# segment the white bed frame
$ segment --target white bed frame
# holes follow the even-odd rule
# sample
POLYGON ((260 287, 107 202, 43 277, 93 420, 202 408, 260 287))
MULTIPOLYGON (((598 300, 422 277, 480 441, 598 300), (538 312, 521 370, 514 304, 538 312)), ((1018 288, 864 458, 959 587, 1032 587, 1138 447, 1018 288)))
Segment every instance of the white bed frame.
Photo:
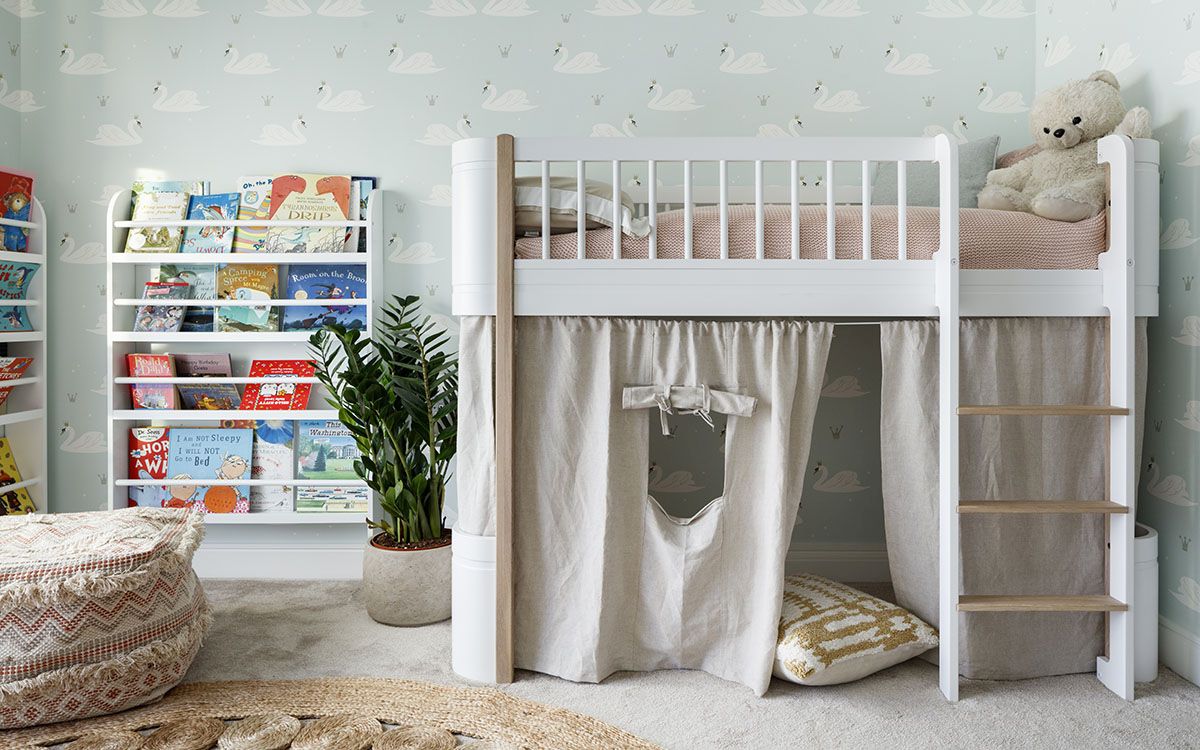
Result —
POLYGON ((959 268, 957 146, 947 137, 758 139, 754 138, 516 138, 504 136, 456 141, 453 147, 453 313, 462 316, 496 316, 496 536, 471 538, 456 529, 454 669, 465 676, 504 683, 512 680, 512 613, 514 316, 795 317, 938 317, 942 330, 956 330, 963 316, 1103 316, 1110 320, 1110 404, 1101 405, 963 405, 958 402, 959 357, 957 336, 940 336, 940 686, 949 701, 958 697, 958 616, 961 611, 1098 611, 1107 613, 1106 654, 1097 660, 1097 676, 1112 692, 1133 699, 1133 509, 1135 497, 1134 434, 1134 318, 1158 315, 1158 142, 1111 136, 1099 142, 1099 161, 1109 167, 1109 244, 1095 270, 963 270, 959 268), (958 500, 958 418, 963 414, 1104 416, 1109 418, 1108 498, 1105 502, 980 504, 958 500), (1095 596, 972 596, 959 593, 959 512, 1102 512, 1108 527, 1107 594, 1095 596), (621 233, 614 233, 612 259, 586 259, 580 210, 577 259, 550 259, 549 207, 542 209, 542 259, 513 259, 513 183, 519 165, 532 164, 546 189, 551 174, 574 173, 578 182, 599 161, 614 188, 613 204, 620 205, 622 166, 632 163, 646 176, 643 201, 653 228, 656 207, 680 203, 685 213, 685 258, 657 259, 652 230, 649 260, 621 259, 621 233), (877 162, 898 162, 900 260, 872 259, 868 231, 860 259, 834 259, 833 204, 862 203, 864 225, 869 227, 872 169, 877 162), (940 244, 932 261, 905 258, 907 163, 933 161, 940 171, 940 244), (729 259, 727 210, 744 191, 756 207, 756 259, 729 259), (815 201, 827 205, 827 259, 799 259, 798 205, 815 201), (692 207, 717 204, 722 222, 720 260, 692 258, 692 207), (764 259, 763 205, 791 204, 792 259, 764 259), (798 183, 801 164, 824 163, 823 199, 798 183), (861 184, 852 188, 835 186, 835 164, 861 164, 861 184), (682 163, 683 184, 676 190, 657 186, 663 163, 682 163), (696 163, 717 163, 717 186, 692 185, 696 163), (753 162, 752 185, 729 185, 729 164, 753 162), (765 185, 766 164, 786 164, 789 186, 765 185), (458 549, 467 554, 474 573, 459 575, 458 549), (494 571, 478 572, 494 544, 494 571))

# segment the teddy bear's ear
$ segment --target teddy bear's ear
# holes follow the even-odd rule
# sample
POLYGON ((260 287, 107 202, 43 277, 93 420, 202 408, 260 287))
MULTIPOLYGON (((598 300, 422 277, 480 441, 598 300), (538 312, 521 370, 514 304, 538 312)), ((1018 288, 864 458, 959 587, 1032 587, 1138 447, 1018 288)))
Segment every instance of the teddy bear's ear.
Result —
POLYGON ((1111 71, 1105 70, 1098 70, 1089 76, 1089 80, 1102 81, 1109 84, 1114 88, 1120 90, 1120 85, 1116 77, 1111 71))

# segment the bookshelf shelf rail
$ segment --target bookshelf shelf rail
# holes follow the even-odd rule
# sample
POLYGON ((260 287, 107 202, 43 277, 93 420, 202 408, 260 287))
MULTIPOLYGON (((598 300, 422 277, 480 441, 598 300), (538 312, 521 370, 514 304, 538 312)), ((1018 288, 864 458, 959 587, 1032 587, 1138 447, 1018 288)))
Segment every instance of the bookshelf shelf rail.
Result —
POLYGON ((240 300, 154 299, 145 299, 123 298, 114 300, 113 304, 117 306, 133 307, 148 306, 183 306, 206 307, 341 307, 366 306, 371 304, 371 300, 354 298, 348 299, 328 299, 324 298, 302 299, 240 300))
POLYGON ((364 228, 369 226, 369 222, 362 220, 230 220, 154 220, 142 221, 121 220, 113 222, 115 228, 187 227, 250 227, 254 228, 287 227, 315 227, 364 228))
POLYGON ((0 495, 5 494, 19 490, 36 486, 41 484, 43 480, 41 476, 35 476, 35 477, 18 482, 0 485, 0 495))
POLYGON ((337 412, 331 409, 281 410, 250 410, 156 409, 122 409, 113 411, 113 419, 117 421, 207 421, 240 420, 310 421, 323 420, 337 420, 338 416, 337 412))
POLYGON ((189 264, 322 264, 354 264, 361 265, 367 263, 367 253, 352 252, 334 253, 275 253, 253 252, 215 253, 182 253, 118 253, 110 256, 110 262, 119 265, 158 265, 166 263, 189 264))
POLYGON ((130 480, 126 479, 116 481, 118 486, 129 487, 158 486, 285 486, 312 487, 329 487, 366 486, 362 480, 283 479, 256 479, 224 480, 212 479, 208 480, 198 479, 176 480, 167 479, 153 480, 130 480))
MULTIPOLYGON (((256 384, 269 383, 282 384, 286 383, 309 384, 320 384, 319 378, 313 377, 291 376, 270 376, 248 377, 218 376, 199 376, 151 377, 136 377, 122 376, 114 379, 114 383, 121 385, 144 384, 148 385, 165 384, 256 384)), ((11 381, 5 385, 12 385, 18 381, 11 381)))

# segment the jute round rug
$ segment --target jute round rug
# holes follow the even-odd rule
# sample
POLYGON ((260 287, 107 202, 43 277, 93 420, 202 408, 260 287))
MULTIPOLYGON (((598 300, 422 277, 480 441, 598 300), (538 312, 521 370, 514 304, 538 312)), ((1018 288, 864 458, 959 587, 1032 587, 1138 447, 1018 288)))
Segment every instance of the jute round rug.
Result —
POLYGON ((191 683, 177 687, 156 703, 114 715, 21 730, 0 734, 0 748, 59 748, 75 742, 73 750, 136 748, 163 750, 263 750, 292 747, 356 750, 406 748, 412 749, 460 747, 481 750, 543 750, 655 750, 657 746, 591 717, 512 696, 495 689, 460 687, 397 679, 369 678, 329 678, 325 679, 191 683))

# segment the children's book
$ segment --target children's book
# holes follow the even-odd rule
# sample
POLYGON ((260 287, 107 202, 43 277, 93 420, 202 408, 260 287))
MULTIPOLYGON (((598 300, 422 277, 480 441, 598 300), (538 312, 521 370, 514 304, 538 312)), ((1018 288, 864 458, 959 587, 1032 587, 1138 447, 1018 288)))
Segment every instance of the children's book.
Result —
MULTIPOLYGON (((294 422, 287 420, 257 420, 255 426, 251 479, 294 479, 294 454, 293 450, 294 422)), ((250 497, 250 512, 277 512, 293 510, 292 486, 284 485, 251 486, 250 497)))
MULTIPOLYGON (((270 218, 270 204, 272 181, 270 176, 247 176, 240 179, 239 186, 240 198, 238 212, 238 220, 265 220, 270 218)), ((261 252, 265 249, 267 230, 267 226, 243 226, 237 228, 233 245, 234 252, 261 252)))
POLYGON ((366 306, 362 304, 338 304, 339 300, 362 302, 366 297, 365 266, 351 265, 328 265, 294 264, 289 267, 286 296, 290 299, 323 302, 318 306, 295 306, 283 308, 283 331, 304 331, 317 329, 328 323, 337 323, 349 329, 366 329, 366 306))
MULTIPOLYGON (((193 220, 220 221, 235 220, 238 214, 240 193, 222 193, 207 195, 191 195, 189 199, 188 219, 193 220)), ((196 253, 231 253, 234 237, 234 226, 204 226, 202 227, 187 227, 184 235, 182 251, 196 253)))
POLYGON ((345 512, 366 514, 370 512, 369 487, 348 484, 344 486, 325 486, 319 487, 301 486, 296 489, 296 512, 345 512))
POLYGON ((239 408, 241 399, 236 385, 228 383, 198 384, 186 384, 180 383, 178 387, 183 408, 197 410, 233 410, 239 408))
MULTIPOLYGON (((131 402, 134 409, 177 409, 177 404, 174 385, 139 382, 130 385, 131 402)), ((170 354, 130 353, 126 355, 128 373, 130 377, 141 377, 154 378, 173 377, 175 372, 170 354)))
POLYGON ((174 360, 177 375, 181 377, 227 377, 231 375, 231 359, 229 353, 203 353, 191 354, 178 353, 172 355, 174 360))
MULTIPOLYGON (((23 515, 29 513, 36 512, 36 508, 28 492, 25 488, 0 493, 0 515, 23 515)), ((18 483, 22 481, 22 477, 16 463, 9 441, 8 437, 0 437, 0 486, 18 483)))
POLYGON ((347 428, 338 420, 304 420, 299 422, 297 441, 298 477, 304 479, 358 479, 353 463, 361 457, 357 444, 347 428))
MULTIPOLYGON (((311 383, 286 382, 282 380, 278 383, 252 383, 245 386, 242 402, 242 409, 269 410, 305 410, 307 406, 312 387, 311 383)), ((314 363, 310 360, 256 360, 252 361, 249 371, 249 377, 263 377, 284 379, 290 377, 313 377, 315 372, 314 363)))
POLYGON ((201 180, 136 180, 132 183, 131 196, 131 207, 136 204, 139 194, 150 192, 176 192, 190 194, 203 194, 209 191, 209 182, 201 180))
POLYGON ((5 305, 4 300, 27 300, 32 280, 40 267, 34 264, 4 261, 0 263, 0 331, 32 331, 32 325, 26 305, 5 305))
MULTIPOLYGON (((255 301, 271 301, 277 297, 278 283, 278 268, 274 265, 246 264, 229 264, 220 267, 217 274, 217 298, 224 300, 255 301)), ((263 331, 277 331, 279 327, 278 308, 270 305, 254 306, 226 306, 219 309, 217 315, 218 330, 225 332, 263 331)))
MULTIPOLYGON (((22 378, 34 359, 27 357, 0 357, 0 382, 22 378)), ((6 402, 13 389, 12 387, 0 387, 0 407, 6 402)))
MULTIPOLYGON (((134 332, 176 332, 180 330, 185 312, 185 305, 145 305, 138 308, 134 323, 134 332)), ((143 299, 186 299, 189 292, 189 285, 182 282, 145 282, 143 299)))
MULTIPOLYGON (((299 221, 312 220, 316 221, 345 220, 350 214, 349 202, 351 189, 350 177, 346 175, 289 174, 273 177, 270 216, 274 220, 299 221)), ((268 252, 340 252, 345 248, 345 227, 289 227, 269 227, 265 246, 268 252)))
MULTIPOLYGON (((32 174, 5 169, 0 171, 0 218, 27 222, 31 221, 32 202, 34 178, 32 174)), ((0 227, 3 231, 0 249, 10 252, 28 252, 29 228, 4 225, 0 227)))
MULTIPOLYGON (((166 479, 170 433, 170 427, 159 427, 138 427, 130 428, 128 478, 138 480, 166 479)), ((170 497, 165 486, 158 485, 129 486, 127 495, 129 506, 164 507, 170 497)))
MULTIPOLYGON (((133 221, 174 220, 183 219, 187 212, 189 194, 184 192, 143 192, 137 196, 132 215, 133 221)), ((151 226, 130 228, 125 245, 125 252, 147 252, 162 253, 179 251, 182 235, 182 227, 151 226)))
MULTIPOLYGON (((188 298, 195 300, 216 299, 216 265, 164 264, 158 267, 157 278, 159 282, 180 282, 187 283, 189 287, 188 298)), ((214 309, 209 307, 186 306, 180 330, 184 332, 210 332, 214 330, 214 309)))
MULTIPOLYGON (((172 480, 240 480, 249 478, 253 447, 253 429, 244 428, 172 427, 170 436, 167 467, 167 477, 172 480)), ((167 489, 169 497, 166 503, 169 507, 195 507, 209 513, 247 513, 249 508, 249 487, 245 485, 206 485, 198 484, 170 485, 167 489)))
MULTIPOLYGON (((352 176, 352 213, 351 217, 360 220, 366 220, 370 193, 378 186, 378 178, 372 177, 352 176)), ((346 252, 366 252, 367 234, 364 228, 354 227, 347 234, 346 252)))

